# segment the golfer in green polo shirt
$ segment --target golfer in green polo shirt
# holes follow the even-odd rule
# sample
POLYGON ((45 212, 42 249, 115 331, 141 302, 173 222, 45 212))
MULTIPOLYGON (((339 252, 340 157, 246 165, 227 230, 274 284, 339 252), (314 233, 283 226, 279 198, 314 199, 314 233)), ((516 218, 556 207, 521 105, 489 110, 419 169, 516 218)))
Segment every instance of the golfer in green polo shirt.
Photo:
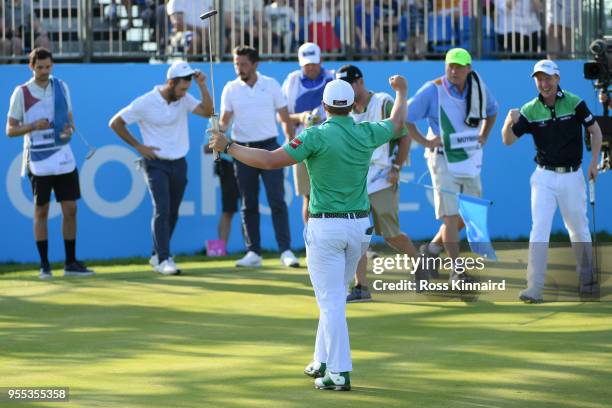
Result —
POLYGON ((404 77, 397 75, 389 79, 390 86, 397 92, 390 118, 384 121, 355 123, 350 114, 354 101, 354 92, 350 84, 342 80, 333 80, 326 85, 323 96, 323 104, 329 119, 319 126, 306 129, 297 137, 277 150, 269 151, 233 144, 222 133, 211 131, 210 145, 214 150, 227 153, 248 165, 263 169, 281 168, 304 161, 311 179, 310 217, 304 232, 310 277, 320 311, 320 316, 315 345, 314 361, 305 368, 304 373, 315 378, 315 387, 319 389, 351 390, 349 373, 352 369, 348 330, 345 311, 347 290, 359 260, 366 250, 370 242, 372 231, 368 215, 370 208, 367 191, 367 175, 372 154, 377 147, 389 142, 396 134, 399 138, 406 114, 407 81, 404 77))

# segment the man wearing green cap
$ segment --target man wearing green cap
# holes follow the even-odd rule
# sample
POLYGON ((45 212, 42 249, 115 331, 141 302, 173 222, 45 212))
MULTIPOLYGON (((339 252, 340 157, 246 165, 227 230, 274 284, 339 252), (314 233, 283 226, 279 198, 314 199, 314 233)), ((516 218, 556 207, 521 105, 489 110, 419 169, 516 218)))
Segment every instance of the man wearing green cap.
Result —
MULTIPOLYGON (((458 199, 454 192, 480 197, 481 193, 480 171, 482 162, 482 149, 487 140, 496 118, 498 107, 497 102, 478 75, 472 71, 470 54, 466 49, 455 48, 448 51, 445 58, 445 75, 426 83, 408 102, 407 127, 412 138, 427 148, 425 154, 434 189, 434 197, 436 218, 444 221, 437 234, 431 242, 421 247, 421 251, 427 256, 438 256, 444 248, 451 259, 456 259, 459 254, 459 230, 465 226, 458 212, 458 199), (428 124, 427 138, 423 136, 414 123, 425 118, 428 124)), ((465 273, 460 274, 453 271, 449 279, 470 281, 472 278, 465 273)))

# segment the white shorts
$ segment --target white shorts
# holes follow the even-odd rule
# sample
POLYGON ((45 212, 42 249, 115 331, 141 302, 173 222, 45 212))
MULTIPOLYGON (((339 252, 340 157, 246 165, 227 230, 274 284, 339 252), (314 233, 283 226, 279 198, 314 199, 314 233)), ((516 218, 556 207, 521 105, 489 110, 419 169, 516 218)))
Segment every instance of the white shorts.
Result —
POLYGON ((436 218, 440 219, 446 216, 459 215, 458 199, 455 193, 460 193, 476 197, 481 197, 482 193, 480 176, 472 177, 456 177, 448 171, 446 160, 443 155, 436 152, 431 152, 428 157, 427 161, 434 189, 434 199, 436 218), (440 189, 446 191, 441 193, 440 189))

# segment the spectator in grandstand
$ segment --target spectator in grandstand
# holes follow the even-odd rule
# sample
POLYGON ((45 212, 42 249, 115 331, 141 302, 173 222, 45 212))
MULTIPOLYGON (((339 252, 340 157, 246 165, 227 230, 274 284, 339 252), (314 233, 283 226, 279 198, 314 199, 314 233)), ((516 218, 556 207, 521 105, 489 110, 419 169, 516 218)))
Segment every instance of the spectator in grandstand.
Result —
POLYGON ((575 49, 573 42, 575 33, 579 28, 579 19, 582 11, 581 6, 582 2, 579 0, 547 0, 546 5, 547 39, 547 55, 549 59, 568 58, 575 49))
MULTIPOLYGON (((334 79, 334 71, 323 69, 321 58, 321 51, 318 45, 311 43, 305 43, 298 49, 298 58, 300 69, 290 73, 282 84, 282 92, 288 104, 288 110, 291 120, 291 125, 294 129, 294 135, 298 135, 306 128, 320 121, 312 119, 312 111, 321 106, 324 88, 327 83, 334 79)), ((310 194, 310 180, 304 164, 299 162, 293 166, 294 184, 296 195, 301 195, 303 199, 302 212, 304 223, 308 221, 308 210, 310 194)))
POLYGON ((201 21, 199 17, 204 11, 208 10, 212 7, 210 0, 170 0, 167 4, 167 13, 170 18, 172 26, 172 34, 170 41, 172 49, 193 54, 202 54, 206 53, 207 29, 209 22, 208 20, 201 21))
POLYGON ((405 51, 410 59, 423 59, 424 55, 427 50, 427 46, 425 30, 425 0, 407 0, 407 8, 408 12, 406 17, 407 21, 407 34, 406 47, 405 51))
POLYGON ((288 4, 288 0, 277 0, 264 7, 264 14, 272 36, 272 53, 290 53, 292 49, 293 37, 292 25, 294 24, 295 16, 295 10, 288 4))
POLYGON ((264 4, 263 0, 226 0, 226 5, 224 14, 226 34, 226 52, 237 46, 249 45, 259 50, 261 46, 265 45, 265 40, 267 37, 265 33, 266 28, 264 23, 263 14, 264 4))
POLYGON ((335 13, 339 10, 335 7, 334 0, 309 0, 308 7, 308 37, 309 41, 316 43, 321 49, 324 52, 337 51, 341 46, 340 41, 334 30, 335 13))
POLYGON ((32 0, 5 0, 3 13, 4 15, 3 27, 4 35, 1 36, 2 40, 2 55, 20 55, 34 47, 44 48, 48 50, 51 48, 48 35, 37 18, 32 18, 32 0), (34 41, 32 44, 32 37, 34 41))
MULTIPOLYGON (((9 35, 5 29, 6 21, 0 21, 0 56, 22 55, 22 47, 20 38, 9 35)), ((0 15, 5 15, 4 2, 0 0, 0 15)))
MULTIPOLYGON (((275 79, 263 75, 257 71, 259 59, 258 51, 251 47, 238 47, 233 51, 234 65, 237 78, 227 83, 223 89, 221 99, 220 130, 226 132, 231 127, 232 140, 235 144, 266 150, 275 150, 280 146, 277 142, 278 131, 276 121, 276 114, 280 117, 287 138, 292 140, 294 133, 290 120, 286 101, 282 94, 281 87, 275 79)), ((282 265, 298 268, 299 262, 290 248, 290 237, 288 211, 284 198, 284 174, 282 169, 261 170, 235 160, 235 170, 242 201, 242 217, 244 236, 247 249, 246 255, 235 263, 237 267, 260 267, 262 261, 261 250, 259 200, 260 176, 263 181, 267 196, 282 265)))
POLYGON ((358 0, 355 7, 355 24, 356 46, 357 50, 362 53, 374 52, 378 50, 379 29, 380 13, 380 7, 372 0, 358 0))
POLYGON ((381 14, 380 15, 381 19, 379 23, 382 37, 381 47, 383 51, 383 54, 392 54, 396 52, 398 43, 398 30, 400 18, 399 7, 398 1, 394 0, 378 0, 381 2, 375 6, 381 10, 381 14))
POLYGON ((542 26, 540 23, 540 15, 542 11, 542 4, 541 0, 496 0, 495 7, 497 13, 495 29, 496 33, 497 50, 503 52, 520 55, 526 53, 533 53, 538 52, 538 47, 543 37, 542 26))
POLYGON ((69 144, 74 128, 71 99, 68 87, 64 82, 52 76, 53 58, 49 50, 42 48, 36 48, 29 54, 29 64, 33 77, 28 82, 15 88, 11 97, 6 128, 6 132, 9 137, 25 136, 22 166, 22 175, 27 174, 30 180, 34 197, 34 235, 41 262, 39 277, 44 280, 53 277, 48 257, 48 233, 47 226, 51 192, 54 192, 56 201, 60 203, 62 211, 62 231, 64 240, 65 256, 64 276, 88 276, 94 273, 76 259, 77 201, 80 197, 79 177, 74 156, 69 144))
MULTIPOLYGON (((426 83, 408 102, 407 126, 413 139, 426 147, 426 155, 434 189, 435 212, 436 218, 444 221, 436 236, 429 244, 425 244, 421 249, 426 256, 438 256, 444 247, 452 260, 459 256, 459 231, 465 226, 458 212, 458 199, 454 192, 480 197, 481 193, 480 171, 482 160, 482 149, 486 143, 496 119, 498 107, 496 101, 480 77, 472 71, 472 59, 467 50, 460 48, 455 48, 448 51, 445 58, 445 75, 426 83), (415 122, 426 118, 429 126, 427 140, 416 127, 415 122), (464 145, 459 149, 452 147, 456 140, 457 135, 470 140, 468 145, 464 145), (486 95, 486 99, 481 99, 481 95, 486 95)), ((456 273, 452 270, 450 280, 472 281, 474 279, 465 273, 456 273)))
MULTIPOLYGON (((406 129, 402 127, 401 131, 396 134, 394 139, 376 148, 372 154, 367 175, 367 183, 366 187, 376 234, 383 237, 386 243, 398 252, 414 258, 418 257, 417 251, 409 237, 400 230, 399 221, 399 175, 408 155, 410 144, 406 129)), ((394 101, 388 93, 371 91, 366 87, 362 71, 354 65, 344 65, 336 72, 336 78, 344 80, 350 84, 354 92, 354 103, 351 115, 355 123, 370 122, 379 122, 390 117, 394 101)), ((355 276, 355 285, 347 297, 346 302, 361 302, 371 300, 366 273, 367 265, 367 257, 364 253, 357 266, 355 276)))
POLYGON ((206 75, 193 69, 185 62, 176 62, 168 68, 165 84, 157 86, 149 92, 139 97, 117 113, 108 124, 113 131, 142 155, 141 162, 153 204, 153 215, 151 223, 153 242, 153 251, 150 262, 156 272, 166 275, 173 275, 179 272, 170 252, 170 241, 178 219, 179 208, 187 182, 187 165, 185 157, 189 149, 188 112, 204 117, 209 117, 213 114, 212 101, 206 86, 206 75), (128 130, 127 125, 137 123, 143 140, 141 144, 128 130), (202 101, 196 99, 187 92, 192 83, 193 77, 199 89, 202 101))

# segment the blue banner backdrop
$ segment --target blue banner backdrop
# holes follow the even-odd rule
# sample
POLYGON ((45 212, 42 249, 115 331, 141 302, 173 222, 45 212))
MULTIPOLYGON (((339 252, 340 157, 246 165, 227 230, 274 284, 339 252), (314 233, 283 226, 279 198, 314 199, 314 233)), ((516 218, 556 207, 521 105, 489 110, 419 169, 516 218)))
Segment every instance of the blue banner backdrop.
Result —
MULTIPOLYGON (((151 248, 150 227, 151 205, 142 174, 134 167, 136 153, 108 129, 108 121, 118 110, 165 79, 166 65, 132 64, 56 64, 54 74, 67 82, 71 91, 75 121, 79 130, 98 150, 91 160, 84 160, 88 148, 75 136, 71 143, 78 161, 83 197, 78 206, 78 255, 85 260, 148 255, 151 248)), ((534 61, 476 61, 474 66, 499 101, 500 112, 486 149, 482 176, 484 197, 493 201, 489 216, 489 226, 492 237, 528 236, 531 224, 529 177, 534 168, 534 149, 531 137, 526 137, 510 148, 501 143, 501 128, 508 109, 518 107, 535 96, 536 91, 530 75, 534 61)), ((191 253, 202 249, 206 240, 215 239, 220 211, 220 192, 217 178, 213 174, 211 157, 202 153, 207 121, 190 115, 191 148, 187 158, 189 165, 189 181, 172 247, 173 253, 191 253)), ((0 139, 0 174, 4 175, 0 192, 0 217, 4 234, 0 239, 0 261, 36 261, 37 257, 32 231, 32 195, 27 179, 19 177, 22 139, 5 137, 0 139)), ((443 74, 443 62, 356 62, 364 73, 366 84, 371 90, 392 92, 386 80, 391 74, 400 73, 409 78, 411 96, 428 80, 443 74)), ((440 224, 434 219, 431 192, 415 185, 401 184, 400 220, 402 229, 413 238, 432 237, 440 224)), ((590 82, 582 79, 582 61, 561 62, 562 86, 583 97, 594 113, 602 114, 590 82)), ((7 113, 12 90, 30 78, 32 74, 26 65, 0 65, 3 86, 0 90, 0 111, 7 113)), ((302 248, 301 198, 295 198, 290 169, 285 172, 286 200, 289 206, 292 246, 297 249, 302 248)), ((604 174, 598 181, 598 229, 612 230, 612 220, 603 209, 612 203, 612 174, 604 174)), ((58 205, 53 203, 50 215, 49 235, 51 260, 62 260, 61 217, 58 205)), ((265 248, 277 249, 264 192, 261 196, 261 222, 262 242, 265 248)), ((418 181, 427 171, 422 148, 412 143, 411 166, 404 169, 407 178, 418 181)), ((259 68, 261 73, 274 77, 281 83, 289 72, 298 68, 297 63, 263 62, 259 68)), ((224 84, 236 77, 230 62, 215 65, 217 104, 224 84)), ((234 220, 229 249, 235 252, 244 250, 238 214, 234 220)), ((557 213, 553 229, 563 229, 561 218, 557 213)), ((326 68, 339 68, 340 62, 328 62, 326 68)), ((195 63, 195 67, 207 72, 209 65, 195 63)), ((193 86, 191 92, 199 98, 197 88, 193 86)), ((589 161, 590 153, 585 152, 585 163, 589 161)), ((421 179, 426 183, 431 182, 427 175, 421 179)))

